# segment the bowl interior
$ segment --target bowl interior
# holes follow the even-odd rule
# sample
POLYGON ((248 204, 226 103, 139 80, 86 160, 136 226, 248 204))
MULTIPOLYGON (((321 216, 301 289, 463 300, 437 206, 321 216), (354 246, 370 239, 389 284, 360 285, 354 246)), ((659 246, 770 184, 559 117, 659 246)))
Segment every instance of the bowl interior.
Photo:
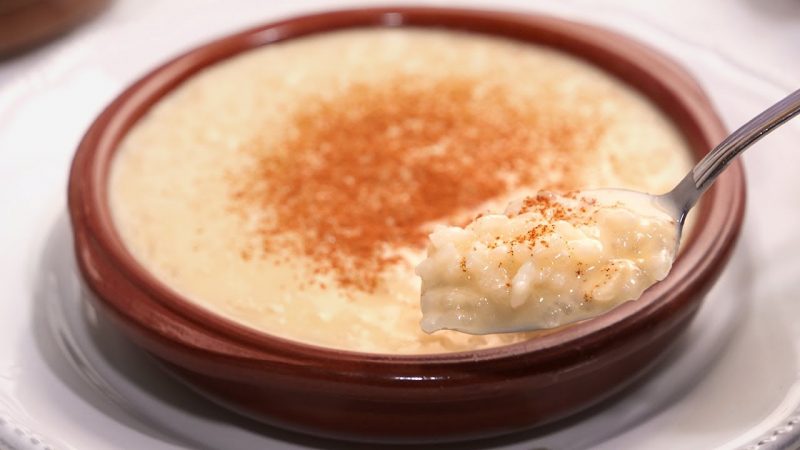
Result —
POLYGON ((156 278, 131 255, 112 222, 108 199, 109 170, 118 145, 125 135, 148 110, 170 91, 197 72, 228 57, 256 47, 311 34, 353 27, 393 26, 441 27, 510 38, 553 47, 578 56, 605 70, 646 95, 674 121, 697 156, 702 156, 725 135, 724 129, 708 100, 689 75, 671 61, 647 47, 608 31, 555 18, 480 11, 425 8, 379 8, 328 13, 287 20, 255 28, 214 41, 169 61, 131 86, 107 108, 92 126, 80 146, 71 178, 71 212, 85 218, 99 245, 107 251, 108 257, 127 278, 176 314, 188 319, 197 326, 194 332, 211 334, 268 352, 281 351, 312 358, 329 358, 381 365, 386 363, 416 365, 422 363, 450 364, 513 358, 523 355, 545 354, 626 333, 646 324, 662 310, 698 301, 691 290, 721 261, 711 256, 724 252, 738 230, 743 204, 743 176, 738 163, 717 181, 717 185, 707 193, 699 211, 695 231, 668 278, 649 289, 639 301, 627 303, 600 317, 547 333, 526 342, 478 351, 428 355, 391 355, 359 353, 320 347, 293 341, 255 330, 217 315, 178 294, 156 278), (78 205, 78 191, 90 200, 78 205), (82 167, 86 176, 76 176, 75 167, 82 167))

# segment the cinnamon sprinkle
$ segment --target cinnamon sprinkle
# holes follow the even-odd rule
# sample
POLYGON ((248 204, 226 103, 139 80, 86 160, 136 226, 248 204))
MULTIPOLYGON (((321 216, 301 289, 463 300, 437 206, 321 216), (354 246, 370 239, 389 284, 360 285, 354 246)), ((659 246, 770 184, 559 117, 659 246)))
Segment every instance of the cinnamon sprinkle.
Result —
POLYGON ((398 78, 379 85, 353 85, 334 96, 310 99, 292 118, 290 136, 277 147, 255 140, 245 149, 257 160, 252 171, 230 177, 237 188, 232 200, 233 209, 245 217, 256 211, 266 212, 255 230, 261 246, 243 250, 242 256, 254 257, 284 249, 304 255, 314 262, 316 273, 329 275, 339 286, 371 292, 378 286, 382 271, 402 260, 395 249, 424 247, 430 224, 470 210, 514 188, 533 184, 548 189, 574 188, 577 183, 573 171, 579 157, 603 131, 602 123, 580 123, 557 114, 556 99, 543 98, 540 103, 519 105, 509 90, 470 79, 424 80, 398 78))
MULTIPOLYGON (((544 237, 555 232, 554 221, 564 221, 574 224, 587 224, 594 219, 587 217, 587 206, 592 206, 596 204, 596 200, 592 198, 580 197, 578 191, 571 191, 561 196, 577 201, 579 206, 573 207, 566 205, 550 194, 541 192, 534 196, 527 197, 522 201, 522 205, 516 215, 531 213, 537 213, 542 219, 542 223, 537 223, 529 228, 526 232, 502 243, 512 246, 510 252, 513 256, 513 245, 527 245, 529 249, 533 249, 537 244, 549 248, 549 243, 544 237)), ((580 276, 581 272, 576 274, 580 276)))

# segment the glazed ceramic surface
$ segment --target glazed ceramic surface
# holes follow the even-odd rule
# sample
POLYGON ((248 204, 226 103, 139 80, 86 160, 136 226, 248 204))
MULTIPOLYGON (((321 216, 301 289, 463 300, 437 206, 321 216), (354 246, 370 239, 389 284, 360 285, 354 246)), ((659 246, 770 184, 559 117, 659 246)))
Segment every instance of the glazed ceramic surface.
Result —
POLYGON ((66 32, 80 23, 93 17, 107 5, 108 0, 5 0, 0 6, 0 58, 9 56, 23 51, 66 32))

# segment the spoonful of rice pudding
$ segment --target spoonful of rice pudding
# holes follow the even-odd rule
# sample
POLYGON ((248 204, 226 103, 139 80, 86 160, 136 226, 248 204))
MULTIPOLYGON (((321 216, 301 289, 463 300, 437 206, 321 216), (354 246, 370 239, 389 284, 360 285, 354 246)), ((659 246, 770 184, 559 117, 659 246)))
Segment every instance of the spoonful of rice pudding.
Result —
POLYGON ((448 329, 471 334, 485 334, 528 331, 552 328, 597 316, 625 302, 637 299, 649 287, 667 276, 676 257, 685 220, 689 211, 731 161, 759 139, 798 114, 800 110, 800 94, 798 90, 755 117, 724 140, 696 165, 676 187, 666 194, 656 195, 620 189, 598 189, 564 193, 540 192, 512 202, 503 213, 482 214, 465 227, 440 226, 431 233, 427 257, 415 270, 422 279, 421 304, 423 316, 421 327, 426 332, 448 329))

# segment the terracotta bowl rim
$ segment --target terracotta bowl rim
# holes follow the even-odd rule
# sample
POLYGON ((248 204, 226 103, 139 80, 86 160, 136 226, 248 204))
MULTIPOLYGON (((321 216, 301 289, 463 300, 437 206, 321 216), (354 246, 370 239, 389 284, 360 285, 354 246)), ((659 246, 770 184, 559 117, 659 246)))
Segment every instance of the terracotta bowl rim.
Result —
MULTIPOLYGON (((515 28, 541 28, 556 36, 590 45, 592 33, 609 31, 598 27, 544 15, 476 9, 428 7, 383 7, 347 9, 300 16, 253 27, 198 46, 154 69, 123 91, 95 120, 78 146, 69 179, 69 210, 74 230, 84 226, 120 272, 152 299, 218 337, 264 352, 290 353, 299 359, 349 361, 374 365, 465 364, 472 365, 486 362, 521 358, 530 363, 556 358, 562 350, 580 348, 593 342, 617 339, 634 330, 650 326, 648 319, 664 308, 681 308, 680 303, 701 302, 691 293, 701 285, 703 277, 725 258, 725 253, 735 240, 741 225, 745 198, 744 171, 738 161, 720 178, 701 204, 701 217, 691 239, 668 278, 649 289, 639 300, 627 303, 604 315, 528 341, 480 350, 445 353, 405 355, 361 352, 317 346, 262 332, 220 316, 182 296, 154 277, 126 248, 111 218, 106 183, 111 161, 119 140, 141 116, 152 104, 188 77, 209 65, 252 48, 305 35, 355 27, 384 26, 452 27, 444 22, 455 19, 464 31, 511 37, 515 28), (485 31, 491 26, 505 26, 508 32, 485 31), (310 30, 289 33, 286 27, 303 28, 304 23, 310 30)), ((709 141, 723 137, 725 130, 708 99, 694 81, 670 59, 634 40, 620 35, 620 47, 599 45, 598 51, 615 53, 648 74, 674 97, 709 141)), ((596 61, 589 61, 593 65, 610 70, 596 61)))

